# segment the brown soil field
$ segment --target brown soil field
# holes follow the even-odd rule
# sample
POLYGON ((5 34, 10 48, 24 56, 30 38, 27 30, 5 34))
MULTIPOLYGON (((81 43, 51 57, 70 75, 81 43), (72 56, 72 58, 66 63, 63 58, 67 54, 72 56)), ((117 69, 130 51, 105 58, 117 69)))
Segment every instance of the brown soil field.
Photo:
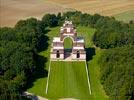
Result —
POLYGON ((0 0, 0 26, 14 26, 17 21, 21 19, 25 19, 31 17, 35 17, 40 19, 44 14, 49 13, 55 13, 62 12, 66 10, 64 7, 57 5, 57 4, 42 0, 0 0))
POLYGON ((91 14, 98 13, 103 15, 110 16, 118 14, 126 11, 133 10, 134 10, 134 0, 0 0, 0 26, 14 26, 15 24, 18 20, 27 18, 31 17, 35 17, 40 19, 44 14, 49 13, 55 13, 67 11, 72 10, 76 10, 81 11, 85 13, 89 13, 91 14))

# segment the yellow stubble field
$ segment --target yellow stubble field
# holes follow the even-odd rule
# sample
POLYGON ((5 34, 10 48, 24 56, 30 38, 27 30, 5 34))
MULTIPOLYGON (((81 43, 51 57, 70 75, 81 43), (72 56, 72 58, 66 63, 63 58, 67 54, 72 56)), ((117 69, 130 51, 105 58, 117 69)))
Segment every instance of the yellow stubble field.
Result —
POLYGON ((84 13, 89 13, 91 14, 98 13, 102 15, 110 16, 118 14, 126 11, 133 10, 134 10, 134 0, 0 0, 0 26, 14 26, 15 24, 18 20, 27 18, 32 16, 40 19, 44 14, 49 13, 54 13, 63 12, 71 10, 76 10, 81 11, 84 13))

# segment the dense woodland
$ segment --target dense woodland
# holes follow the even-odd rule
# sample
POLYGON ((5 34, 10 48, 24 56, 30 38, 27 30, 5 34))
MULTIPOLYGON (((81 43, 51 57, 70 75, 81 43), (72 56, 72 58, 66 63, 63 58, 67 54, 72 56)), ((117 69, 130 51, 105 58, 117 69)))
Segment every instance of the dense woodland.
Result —
POLYGON ((125 45, 127 46, 119 47, 115 48, 106 50, 102 55, 100 60, 101 72, 101 82, 103 85, 106 92, 111 98, 113 100, 132 100, 132 96, 134 96, 134 78, 134 46, 129 45, 125 45))
POLYGON ((0 94, 1 94, 0 98, 5 100, 9 100, 9 98, 13 100, 16 99, 26 99, 20 95, 27 83, 27 79, 28 81, 30 77, 36 73, 37 65, 36 67, 37 60, 36 60, 38 56, 37 53, 42 49, 46 49, 41 45, 43 45, 47 46, 47 42, 48 38, 45 35, 45 28, 41 21, 36 20, 38 19, 31 18, 26 20, 20 21, 16 24, 14 28, 7 28, 9 27, 0 28, 0 94))
POLYGON ((53 27, 61 25, 65 19, 72 20, 75 25, 79 25, 96 28, 96 31, 93 37, 93 41, 95 46, 104 49, 105 49, 99 60, 101 76, 100 75, 100 80, 103 85, 107 95, 109 96, 111 100, 130 100, 134 99, 134 42, 134 23, 125 23, 117 21, 113 17, 109 17, 101 16, 97 14, 93 15, 87 14, 83 14, 77 11, 75 12, 67 12, 63 14, 60 13, 56 15, 54 14, 47 14, 42 17, 42 20, 38 20, 34 18, 31 18, 26 20, 22 20, 17 23, 14 28, 4 27, 0 29, 0 98, 5 99, 10 98, 11 100, 18 99, 27 99, 21 95, 21 94, 26 87, 27 89, 27 84, 29 79, 37 74, 36 72, 38 69, 37 65, 38 63, 38 52, 42 51, 47 49, 48 45, 47 41, 50 38, 46 36, 47 32, 47 27, 53 27))

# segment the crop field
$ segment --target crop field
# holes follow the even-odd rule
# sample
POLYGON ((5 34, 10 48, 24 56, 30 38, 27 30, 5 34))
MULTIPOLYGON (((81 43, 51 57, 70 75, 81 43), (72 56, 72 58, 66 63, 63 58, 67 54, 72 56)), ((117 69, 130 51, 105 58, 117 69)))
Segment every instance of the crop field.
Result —
POLYGON ((98 13, 103 15, 110 16, 116 15, 130 10, 134 10, 134 1, 132 0, 0 0, 0 26, 14 26, 17 21, 21 19, 25 19, 31 17, 37 17, 35 18, 41 19, 42 16, 47 13, 53 13, 57 14, 59 12, 73 11, 76 10, 91 14, 98 13))
POLYGON ((11 26, 15 25, 16 22, 21 19, 25 19, 31 17, 35 17, 40 19, 44 14, 49 13, 54 13, 63 12, 65 9, 63 7, 50 2, 41 0, 0 0, 0 26, 11 26))
POLYGON ((134 10, 129 10, 131 11, 127 11, 113 16, 118 20, 123 21, 128 23, 130 20, 134 20, 134 10))
POLYGON ((81 0, 83 1, 79 0, 75 1, 77 0, 49 0, 57 3, 58 3, 62 5, 64 5, 69 8, 71 8, 84 12, 94 14, 94 13, 98 13, 103 15, 107 15, 109 16, 120 13, 126 11, 134 9, 134 1, 132 0, 81 0))

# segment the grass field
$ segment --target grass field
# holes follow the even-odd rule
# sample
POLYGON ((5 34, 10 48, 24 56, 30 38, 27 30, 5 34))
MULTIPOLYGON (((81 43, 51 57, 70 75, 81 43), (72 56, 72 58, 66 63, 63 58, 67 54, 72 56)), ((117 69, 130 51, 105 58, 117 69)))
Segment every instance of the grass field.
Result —
POLYGON ((57 99, 58 98, 74 98, 82 100, 89 100, 90 97, 91 99, 90 93, 88 87, 87 75, 86 73, 85 62, 52 62, 51 65, 50 78, 48 88, 48 94, 50 97, 51 98, 57 99))
MULTIPOLYGON (((48 95, 45 94, 46 85, 47 81, 47 77, 37 79, 33 84, 33 86, 26 91, 36 94, 34 95, 38 95, 49 98, 63 98, 68 97, 75 98, 79 98, 81 99, 79 100, 84 100, 80 98, 85 98, 83 99, 89 98, 89 100, 107 100, 108 98, 105 93, 101 84, 99 80, 99 65, 97 62, 101 54, 102 50, 97 49, 93 52, 95 52, 95 55, 87 62, 89 71, 92 94, 93 95, 88 95, 88 89, 86 81, 87 81, 85 74, 84 75, 85 71, 82 61, 81 63, 61 63, 53 62, 52 65, 52 71, 50 75, 50 80, 48 88, 48 95), (79 83, 78 78, 79 77, 80 77, 79 80, 81 80, 79 83), (63 83, 63 85, 62 85, 58 82, 63 83), (57 78, 51 78, 53 77, 59 77, 57 78), (76 68, 77 66, 78 68, 78 69, 76 68), (50 82, 53 81, 55 82, 50 82), (66 86, 65 84, 66 81, 66 86), (59 86, 56 85, 58 85, 59 83, 59 86), (75 91, 77 92, 72 92, 75 91), (83 71, 83 75, 82 73, 83 71), (70 77, 69 75, 70 73, 70 77), (66 93, 65 91, 66 89, 66 93), (56 73, 58 74, 55 74, 56 73), (68 88, 69 87, 71 88, 68 88)), ((85 39, 86 48, 93 48, 92 38, 93 34, 95 31, 95 29, 88 27, 87 27, 77 26, 78 36, 83 36, 85 39)), ((47 35, 49 36, 49 48, 45 51, 40 52, 39 55, 40 55, 49 59, 50 45, 53 37, 58 36, 59 34, 59 27, 54 27, 56 28, 50 28, 50 30, 47 35)), ((49 62, 50 64, 49 60, 48 60, 46 64, 44 65, 46 66, 45 69, 48 70, 49 62)))
POLYGON ((127 24, 130 20, 134 20, 134 10, 129 10, 131 11, 127 11, 113 16, 117 19, 117 20, 127 22, 127 24))
POLYGON ((25 19, 31 17, 35 17, 41 19, 42 16, 47 13, 55 13, 57 14, 59 12, 73 11, 76 10, 81 11, 84 13, 89 13, 91 14, 98 13, 102 15, 111 16, 119 14, 130 10, 134 10, 134 1, 132 0, 81 0, 83 1, 79 0, 0 0, 0 26, 14 26, 17 21, 21 19, 25 19))

